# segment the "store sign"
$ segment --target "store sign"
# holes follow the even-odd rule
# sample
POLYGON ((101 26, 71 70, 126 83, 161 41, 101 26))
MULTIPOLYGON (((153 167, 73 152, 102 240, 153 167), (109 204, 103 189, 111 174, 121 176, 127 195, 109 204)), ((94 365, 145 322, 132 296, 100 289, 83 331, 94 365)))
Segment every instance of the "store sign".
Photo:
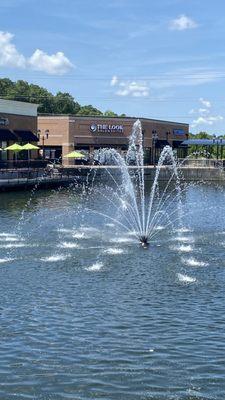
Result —
POLYGON ((0 117, 0 126, 5 126, 9 125, 9 120, 6 118, 4 118, 0 117))
POLYGON ((174 135, 184 135, 185 133, 183 129, 174 129, 173 132, 174 135))
POLYGON ((103 124, 91 124, 90 129, 92 133, 122 133, 124 132, 124 128, 123 125, 119 125, 103 124))

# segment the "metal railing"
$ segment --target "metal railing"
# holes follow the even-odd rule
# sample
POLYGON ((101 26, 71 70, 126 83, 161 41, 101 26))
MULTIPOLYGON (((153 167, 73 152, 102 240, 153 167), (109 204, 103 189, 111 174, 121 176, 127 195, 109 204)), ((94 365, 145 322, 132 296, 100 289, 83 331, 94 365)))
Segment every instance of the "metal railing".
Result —
POLYGON ((48 162, 48 160, 11 160, 3 161, 5 160, 0 160, 0 170, 5 169, 21 169, 26 168, 30 169, 39 168, 44 168, 47 166, 48 162))
POLYGON ((186 159, 179 159, 178 161, 181 166, 189 168, 216 168, 225 169, 225 160, 212 159, 204 158, 198 159, 188 158, 186 159))
POLYGON ((52 169, 47 168, 17 169, 0 169, 0 190, 3 188, 7 189, 11 187, 26 187, 33 186, 37 184, 41 186, 46 185, 48 186, 53 184, 64 184, 76 182, 80 181, 80 173, 72 173, 69 171, 62 169, 50 168, 52 169))

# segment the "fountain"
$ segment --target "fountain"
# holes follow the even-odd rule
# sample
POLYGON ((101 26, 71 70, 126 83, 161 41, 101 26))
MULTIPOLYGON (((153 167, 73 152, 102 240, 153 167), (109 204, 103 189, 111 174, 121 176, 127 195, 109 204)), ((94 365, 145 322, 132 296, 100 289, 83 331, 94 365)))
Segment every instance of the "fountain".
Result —
POLYGON ((131 135, 129 139, 129 146, 125 159, 119 152, 114 149, 102 149, 100 156, 100 162, 107 165, 107 160, 109 165, 105 167, 107 172, 111 178, 116 189, 112 194, 110 188, 110 196, 103 194, 111 206, 117 211, 118 216, 114 218, 110 215, 97 211, 93 211, 100 215, 111 220, 116 224, 123 227, 127 232, 135 231, 135 235, 145 249, 152 237, 156 235, 155 229, 164 215, 167 221, 167 226, 177 220, 180 228, 182 227, 182 208, 181 195, 180 176, 176 161, 171 146, 165 146, 161 153, 156 170, 155 177, 151 189, 149 198, 146 194, 145 181, 144 150, 143 149, 143 139, 141 122, 138 120, 134 123, 131 135), (157 193, 160 172, 165 162, 170 164, 169 168, 171 173, 163 192, 159 199, 157 199, 157 193), (173 199, 177 200, 177 209, 170 213, 167 211, 173 199), (175 189, 168 193, 168 189, 172 181, 175 182, 175 189), (112 164, 117 167, 116 170, 117 178, 112 170, 112 164), (118 171, 120 172, 119 177, 122 181, 118 183, 118 171), (178 216, 174 219, 176 212, 178 216), (172 222, 170 217, 174 217, 172 222))
MULTIPOLYGON (((95 181, 98 177, 96 168, 91 173, 89 172, 81 190, 81 213, 84 217, 86 212, 105 218, 118 227, 122 228, 123 232, 130 234, 135 237, 140 243, 142 247, 147 250, 149 243, 161 232, 160 223, 166 228, 178 222, 178 232, 182 230, 182 224, 183 216, 181 196, 182 195, 180 174, 171 146, 165 146, 161 153, 158 163, 155 169, 155 175, 152 183, 150 193, 146 185, 144 159, 143 139, 141 122, 138 120, 134 123, 129 140, 128 150, 125 157, 120 154, 116 149, 101 149, 99 162, 105 167, 99 171, 104 171, 108 176, 101 179, 102 186, 95 181), (90 198, 94 198, 95 191, 98 192, 99 198, 105 199, 110 207, 110 214, 97 210, 96 207, 88 208, 86 205, 90 198), (159 183, 160 173, 166 161, 168 165, 166 167, 170 174, 163 191, 159 192, 159 183), (172 191, 170 185, 176 183, 172 191), (109 181, 110 177, 110 184, 104 183, 109 181)), ((38 188, 37 184, 32 191, 30 197, 23 210, 19 219, 14 233, 21 235, 26 220, 25 215, 31 204, 34 196, 38 188)), ((76 188, 76 195, 78 187, 74 186, 68 193, 74 199, 74 188, 76 188)), ((12 251, 8 250, 7 256, 12 258, 12 251)), ((41 224, 38 229, 46 222, 44 218, 41 224)))

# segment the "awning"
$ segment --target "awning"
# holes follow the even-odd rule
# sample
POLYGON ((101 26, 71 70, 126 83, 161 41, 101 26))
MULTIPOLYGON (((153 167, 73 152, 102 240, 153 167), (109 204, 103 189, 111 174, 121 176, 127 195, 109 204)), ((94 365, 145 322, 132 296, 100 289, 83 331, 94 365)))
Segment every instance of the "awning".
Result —
POLYGON ((8 129, 0 129, 0 141, 17 141, 17 137, 15 136, 13 132, 8 129))
POLYGON ((172 143, 172 147, 175 149, 182 147, 185 148, 183 147, 187 147, 187 146, 185 143, 184 145, 182 141, 174 140, 172 143))
POLYGON ((215 138, 217 139, 188 139, 182 142, 182 146, 184 145, 188 145, 205 146, 221 145, 224 146, 225 144, 225 139, 215 138))
POLYGON ((21 141, 26 142, 37 142, 39 141, 38 137, 31 132, 32 131, 20 130, 14 130, 14 132, 21 141))
POLYGON ((166 140, 158 140, 160 139, 156 140, 155 145, 156 148, 162 148, 166 146, 170 146, 170 143, 166 140))

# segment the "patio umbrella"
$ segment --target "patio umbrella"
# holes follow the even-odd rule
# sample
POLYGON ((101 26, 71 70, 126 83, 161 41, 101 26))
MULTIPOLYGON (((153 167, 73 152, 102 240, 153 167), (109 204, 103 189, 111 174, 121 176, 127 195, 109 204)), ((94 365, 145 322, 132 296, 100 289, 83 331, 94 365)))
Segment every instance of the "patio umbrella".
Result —
POLYGON ((72 152, 68 154, 65 156, 63 157, 68 158, 73 158, 77 159, 86 158, 84 157, 86 156, 81 153, 76 151, 72 151, 72 152))
POLYGON ((37 150, 41 149, 37 146, 30 143, 28 143, 22 146, 23 151, 24 150, 29 150, 27 151, 32 150, 37 150))
POLYGON ((23 150, 22 146, 16 143, 13 143, 15 144, 9 146, 3 149, 6 150, 13 151, 17 152, 15 151, 19 151, 23 150))
POLYGON ((18 145, 20 144, 15 143, 14 144, 9 146, 5 148, 4 149, 4 150, 13 151, 15 152, 15 158, 17 162, 17 152, 21 151, 22 150, 22 146, 18 145))
POLYGON ((24 150, 28 151, 28 161, 30 161, 30 151, 33 150, 37 150, 41 149, 37 146, 30 143, 28 143, 22 146, 22 150, 24 150))

